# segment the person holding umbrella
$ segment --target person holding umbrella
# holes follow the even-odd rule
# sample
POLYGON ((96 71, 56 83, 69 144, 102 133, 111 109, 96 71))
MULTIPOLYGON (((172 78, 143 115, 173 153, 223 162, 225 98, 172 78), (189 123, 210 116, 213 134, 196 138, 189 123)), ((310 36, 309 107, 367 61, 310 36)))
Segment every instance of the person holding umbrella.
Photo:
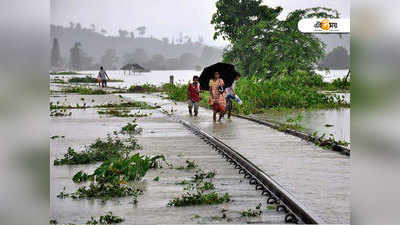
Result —
POLYGON ((225 87, 231 87, 234 81, 238 79, 238 75, 240 76, 239 72, 236 71, 234 65, 226 63, 220 62, 209 66, 203 69, 199 79, 200 86, 202 90, 209 90, 210 92, 209 104, 212 105, 213 111, 213 120, 216 121, 216 115, 218 111, 220 114, 220 119, 224 116, 226 108, 225 87))
POLYGON ((219 111, 219 120, 220 122, 223 116, 224 116, 226 103, 225 95, 224 82, 220 77, 219 71, 214 73, 214 78, 210 80, 209 89, 210 93, 209 104, 212 105, 213 111, 213 120, 215 123, 216 119, 216 115, 219 111))

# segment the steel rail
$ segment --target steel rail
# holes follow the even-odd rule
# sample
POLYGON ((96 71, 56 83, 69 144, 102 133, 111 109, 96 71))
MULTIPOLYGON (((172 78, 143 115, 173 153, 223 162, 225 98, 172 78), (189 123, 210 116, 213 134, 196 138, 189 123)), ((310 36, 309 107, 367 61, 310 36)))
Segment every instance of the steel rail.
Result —
POLYGON ((236 169, 239 169, 239 173, 245 175, 243 176, 251 181, 248 182, 252 185, 256 185, 256 190, 262 190, 262 195, 267 196, 267 204, 278 204, 276 210, 286 212, 285 222, 290 223, 297 223, 301 221, 307 224, 323 224, 324 222, 316 216, 311 214, 309 210, 297 200, 296 200, 294 196, 267 174, 235 150, 217 138, 207 133, 193 124, 183 120, 177 120, 196 135, 200 136, 201 138, 227 159, 228 162, 235 166, 236 169))
MULTIPOLYGON (((319 145, 323 144, 327 142, 327 140, 323 140, 319 138, 313 137, 314 136, 295 130, 291 129, 287 129, 283 131, 283 132, 300 138, 304 140, 312 142, 315 144, 319 145)), ((234 116, 239 118, 244 119, 255 122, 259 124, 267 126, 274 129, 279 129, 280 126, 276 123, 271 122, 258 119, 252 117, 235 114, 234 116)), ((338 152, 347 156, 350 156, 351 150, 341 145, 336 144, 332 146, 332 150, 338 152)))

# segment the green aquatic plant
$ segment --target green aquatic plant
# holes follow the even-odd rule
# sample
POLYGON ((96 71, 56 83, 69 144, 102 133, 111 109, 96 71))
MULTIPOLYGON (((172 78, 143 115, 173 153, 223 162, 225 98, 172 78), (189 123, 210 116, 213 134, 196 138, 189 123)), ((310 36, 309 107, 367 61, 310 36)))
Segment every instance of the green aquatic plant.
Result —
POLYGON ((150 84, 144 84, 142 85, 132 85, 128 90, 128 92, 133 93, 147 93, 160 92, 161 90, 160 88, 154 85, 150 84))
POLYGON ((193 169, 198 167, 198 165, 194 162, 196 161, 192 161, 186 160, 186 166, 181 166, 175 169, 180 170, 188 170, 193 169))
POLYGON ((159 106, 152 106, 145 102, 139 101, 128 101, 130 102, 125 102, 118 104, 113 104, 111 103, 99 105, 95 106, 98 108, 125 108, 129 107, 143 109, 156 109, 161 107, 159 106))
POLYGON ((120 223, 124 221, 125 220, 118 216, 114 216, 111 211, 104 215, 100 216, 98 220, 97 220, 93 217, 92 216, 90 220, 88 220, 86 224, 94 225, 99 224, 111 224, 120 223))
POLYGON ((116 109, 108 109, 104 111, 98 111, 98 114, 103 115, 109 115, 117 117, 146 117, 150 115, 152 114, 150 113, 143 113, 139 111, 134 113, 128 113, 131 111, 127 109, 120 110, 116 109))
POLYGON ((139 195, 143 194, 143 190, 139 188, 135 188, 129 185, 121 184, 98 183, 96 183, 92 182, 88 187, 84 186, 81 187, 75 192, 68 195, 73 199, 92 198, 102 198, 105 200, 116 197, 122 197, 139 195))
POLYGON ((60 91, 67 93, 76 93, 84 95, 102 95, 107 94, 107 92, 101 89, 92 89, 87 87, 75 86, 70 86, 65 88, 64 88, 60 91))
POLYGON ((200 192, 192 193, 186 192, 180 197, 175 198, 168 203, 168 206, 180 207, 184 206, 201 205, 212 205, 225 203, 230 201, 230 197, 228 193, 221 195, 215 192, 208 193, 200 192))
POLYGON ((243 217, 256 217, 261 216, 263 212, 262 212, 261 208, 262 204, 261 203, 254 209, 249 209, 246 211, 242 211, 241 214, 243 217))
POLYGON ((126 144, 120 139, 117 137, 113 138, 109 135, 105 141, 99 138, 85 150, 80 152, 76 152, 73 148, 69 147, 66 153, 63 158, 54 160, 54 165, 63 165, 67 164, 71 165, 78 164, 87 164, 104 161, 109 159, 121 157, 130 153, 130 152, 141 148, 141 146, 137 143, 136 139, 132 138, 128 139, 128 143, 126 144))
POLYGON ((168 98, 177 101, 187 101, 188 97, 187 96, 187 92, 188 88, 186 84, 185 85, 177 84, 177 85, 167 83, 169 84, 164 84, 162 87, 162 91, 166 93, 168 96, 168 98))
MULTIPOLYGON (((97 78, 92 77, 88 76, 84 77, 74 77, 69 79, 68 82, 71 83, 96 83, 98 82, 97 78)), ((123 82, 123 80, 111 79, 106 82, 123 82)))
POLYGON ((134 122, 136 122, 134 119, 133 123, 129 123, 123 127, 121 129, 120 133, 123 134, 136 135, 141 133, 142 131, 142 129, 137 126, 139 125, 134 122))
POLYGON ((176 185, 181 185, 188 184, 184 189, 184 193, 180 197, 176 197, 168 203, 168 206, 174 206, 176 207, 194 205, 201 205, 205 204, 207 205, 220 204, 231 201, 228 193, 221 195, 215 192, 216 191, 210 192, 208 191, 216 189, 211 179, 215 177, 215 172, 213 171, 206 172, 202 170, 197 170, 195 174, 190 181, 184 180, 176 185))
POLYGON ((94 181, 98 183, 109 183, 117 185, 120 184, 125 184, 131 181, 137 181, 144 177, 148 170, 152 168, 159 168, 159 160, 165 161, 165 157, 162 155, 157 155, 152 157, 140 155, 141 154, 137 153, 132 156, 125 158, 116 158, 103 162, 92 174, 88 175, 84 172, 80 171, 74 175, 73 180, 75 182, 81 182, 89 180, 94 181))
POLYGON ((54 109, 50 110, 50 116, 53 117, 62 117, 71 116, 72 114, 72 112, 69 112, 65 109, 54 109))

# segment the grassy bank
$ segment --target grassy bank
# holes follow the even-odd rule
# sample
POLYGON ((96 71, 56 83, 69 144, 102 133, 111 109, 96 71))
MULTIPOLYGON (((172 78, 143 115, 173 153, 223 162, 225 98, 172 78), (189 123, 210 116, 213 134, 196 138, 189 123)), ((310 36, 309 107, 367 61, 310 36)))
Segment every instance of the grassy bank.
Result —
MULTIPOLYGON (((283 110, 310 109, 324 109, 344 107, 349 107, 348 103, 338 96, 330 96, 321 92, 321 90, 342 91, 350 88, 350 84, 341 80, 334 81, 333 83, 324 83, 321 76, 316 74, 309 74, 305 72, 298 72, 288 76, 277 76, 267 80, 263 80, 255 77, 249 78, 241 78, 237 83, 235 92, 242 100, 244 104, 240 105, 234 103, 233 108, 234 112, 243 114, 258 113, 264 112, 270 110, 282 111, 283 110)), ((175 85, 167 84, 162 87, 162 91, 168 94, 169 98, 176 101, 187 101, 187 85, 175 85)), ((201 100, 200 105, 208 108, 208 101, 209 93, 205 92, 201 94, 201 100)))

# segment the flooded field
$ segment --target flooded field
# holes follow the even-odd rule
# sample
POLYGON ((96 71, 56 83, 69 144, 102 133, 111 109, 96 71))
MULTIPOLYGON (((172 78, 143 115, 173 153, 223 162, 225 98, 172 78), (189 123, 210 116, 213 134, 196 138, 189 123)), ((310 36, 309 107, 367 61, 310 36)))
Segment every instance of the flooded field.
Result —
MULTIPOLYGON (((332 151, 326 150, 298 138, 264 126, 240 118, 225 119, 221 122, 212 122, 210 109, 200 108, 200 117, 189 117, 185 103, 175 102, 161 97, 160 93, 148 94, 125 93, 90 95, 82 95, 61 92, 63 84, 50 84, 51 92, 50 101, 62 110, 59 117, 55 113, 51 118, 50 137, 62 136, 50 140, 51 154, 51 218, 60 223, 85 223, 91 216, 98 217, 110 211, 126 220, 122 224, 160 224, 223 223, 284 223, 284 213, 276 211, 273 205, 266 204, 266 199, 256 190, 209 146, 187 130, 173 118, 178 118, 193 123, 208 133, 219 138, 252 162, 274 179, 312 212, 327 223, 350 223, 350 158, 332 151), (135 137, 143 147, 139 153, 151 155, 163 154, 172 167, 166 165, 162 168, 149 170, 138 184, 144 193, 137 197, 137 203, 130 197, 112 198, 105 201, 99 198, 84 199, 58 198, 61 192, 71 193, 83 185, 72 181, 72 177, 81 170, 91 174, 100 164, 53 166, 54 160, 63 156, 69 147, 73 147, 77 152, 83 151, 98 138, 105 138, 120 130, 123 126, 134 120, 144 131, 135 137), (183 193, 185 187, 176 183, 188 180, 196 173, 194 169, 177 169, 186 165, 188 161, 194 161, 198 169, 215 170, 216 175, 213 181, 217 193, 229 193, 232 201, 214 205, 178 207, 167 207, 169 202, 183 193), (113 106, 128 102, 144 102, 150 106, 157 104, 160 108, 146 109, 131 107, 116 108, 113 106), (251 217, 241 215, 243 211, 253 209, 262 202, 262 215, 251 217), (115 109, 123 112, 108 114, 99 113, 115 109), (101 107, 112 104, 113 108, 101 107)), ((350 109, 302 112, 301 125, 309 129, 329 133, 335 132, 338 137, 349 138, 350 109)), ((293 115, 258 115, 278 121, 283 121, 293 115)), ((108 87, 107 91, 114 91, 108 87)))
MULTIPOLYGON (((110 77, 110 79, 123 80, 123 82, 115 82, 109 83, 109 86, 114 87, 128 88, 132 85, 149 84, 160 85, 169 82, 169 76, 174 75, 175 82, 180 83, 186 83, 191 80, 194 75, 200 75, 202 71, 190 70, 182 70, 160 71, 153 71, 146 73, 137 73, 135 74, 131 73, 130 75, 119 70, 106 71, 110 77)), ((341 78, 347 75, 348 70, 332 70, 328 72, 326 71, 315 71, 324 77, 324 81, 329 82, 337 78, 341 78)), ((59 77, 64 79, 68 79, 72 77, 85 77, 87 74, 93 77, 97 77, 98 71, 80 71, 78 72, 86 75, 56 75, 53 77, 59 77)))
POLYGON ((350 172, 351 166, 349 157, 329 150, 325 150, 310 143, 295 137, 249 121, 237 118, 226 119, 221 122, 212 122, 211 118, 212 114, 211 110, 200 108, 199 117, 190 117, 187 113, 187 108, 186 104, 178 102, 172 103, 168 100, 162 100, 156 95, 143 97, 139 94, 125 94, 124 97, 146 101, 152 103, 162 101, 163 108, 167 111, 174 111, 173 115, 184 120, 192 122, 210 134, 219 138, 265 171, 282 185, 314 213, 327 223, 344 224, 349 223, 350 219, 350 172))
POLYGON ((271 121, 277 121, 282 123, 286 123, 289 118, 297 118, 298 115, 301 115, 302 119, 299 123, 300 126, 304 128, 307 133, 311 134, 317 131, 319 135, 326 134, 327 138, 332 133, 335 139, 343 141, 350 142, 350 108, 342 108, 340 109, 313 110, 307 111, 302 111, 290 113, 271 113, 259 114, 251 115, 257 118, 271 121))
MULTIPOLYGON (((91 217, 98 218, 110 211, 115 215, 125 219, 121 224, 169 224, 224 223, 235 224, 252 223, 283 223, 285 214, 277 211, 271 206, 267 207, 265 198, 249 184, 247 180, 222 158, 208 145, 199 138, 195 136, 176 121, 172 120, 158 109, 150 110, 140 110, 149 116, 134 118, 127 118, 103 115, 97 113, 104 108, 86 108, 84 109, 66 109, 73 114, 69 116, 51 117, 50 124, 50 157, 51 183, 50 201, 51 207, 50 218, 62 224, 66 223, 85 224, 91 217), (135 137, 142 146, 141 154, 152 155, 163 154, 168 162, 172 167, 166 165, 162 168, 149 170, 145 177, 137 184, 144 190, 142 195, 138 196, 136 204, 133 197, 111 198, 107 200, 100 198, 80 199, 60 198, 61 193, 70 193, 85 185, 73 182, 72 177, 80 170, 91 174, 101 163, 95 163, 84 165, 68 165, 58 166, 52 165, 55 159, 63 157, 69 146, 79 152, 83 151, 98 138, 105 138, 133 120, 140 126, 143 132, 135 137), (179 197, 184 191, 185 186, 178 183, 185 181, 190 181, 198 169, 215 172, 215 176, 212 180, 216 193, 228 193, 230 197, 230 202, 221 204, 178 207, 167 207, 168 203, 173 199, 179 197), (241 212, 254 209, 262 202, 262 215, 253 217, 242 216, 241 212), (187 160, 195 163, 195 169, 179 169, 187 164, 187 160)), ((79 102, 88 102, 88 107, 94 107, 105 104, 118 104, 122 101, 137 101, 141 99, 152 99, 147 103, 152 104, 156 102, 161 105, 171 106, 170 102, 144 95, 129 96, 116 94, 102 95, 82 95, 57 93, 50 98, 51 102, 60 102, 57 107, 73 105, 79 102)), ((130 113, 138 109, 129 109, 130 113)))

